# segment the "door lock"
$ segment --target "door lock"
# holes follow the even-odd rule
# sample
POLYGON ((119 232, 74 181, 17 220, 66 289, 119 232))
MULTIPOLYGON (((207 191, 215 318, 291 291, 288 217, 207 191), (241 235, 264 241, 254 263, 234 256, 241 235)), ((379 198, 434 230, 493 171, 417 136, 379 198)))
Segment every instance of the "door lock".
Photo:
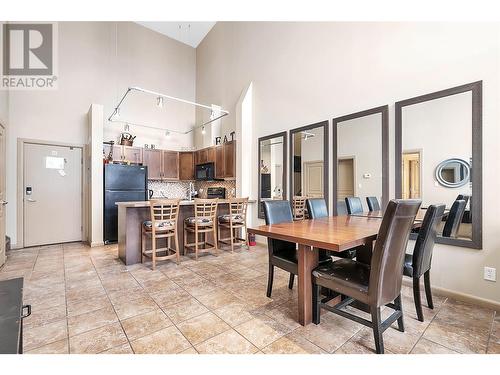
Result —
POLYGON ((0 204, 4 206, 8 204, 8 201, 2 200, 1 199, 0 204))

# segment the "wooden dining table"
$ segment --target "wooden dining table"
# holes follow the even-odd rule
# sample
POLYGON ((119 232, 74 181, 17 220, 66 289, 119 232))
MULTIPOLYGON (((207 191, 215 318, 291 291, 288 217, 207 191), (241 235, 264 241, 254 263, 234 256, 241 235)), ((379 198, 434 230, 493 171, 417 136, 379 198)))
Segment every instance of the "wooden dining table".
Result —
POLYGON ((379 217, 351 216, 334 216, 311 220, 307 220, 260 226, 248 229, 248 232, 270 238, 287 241, 298 244, 298 312, 299 324, 308 325, 312 319, 312 282, 311 275, 312 271, 318 264, 318 248, 323 249, 336 253, 363 245, 371 245, 376 238, 382 221, 379 217))

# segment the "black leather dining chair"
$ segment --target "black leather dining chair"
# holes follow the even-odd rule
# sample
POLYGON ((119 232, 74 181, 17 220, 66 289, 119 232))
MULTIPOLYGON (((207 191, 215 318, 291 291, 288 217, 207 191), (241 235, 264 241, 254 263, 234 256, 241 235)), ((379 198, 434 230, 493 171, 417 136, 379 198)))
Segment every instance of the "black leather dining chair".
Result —
POLYGON ((430 273, 433 249, 434 248, 438 225, 440 224, 445 209, 445 205, 430 205, 427 209, 415 243, 413 254, 405 254, 405 261, 403 275, 413 278, 413 289, 414 299, 418 320, 424 322, 420 291, 420 279, 423 274, 424 280, 425 291, 428 307, 434 309, 430 283, 430 273))
POLYGON ((347 208, 347 210, 349 215, 354 214, 363 213, 363 208, 361 200, 359 197, 347 197, 346 196, 345 201, 347 208))
POLYGON ((447 237, 456 238, 458 233, 459 228, 465 211, 466 204, 465 200, 455 200, 449 212, 443 229, 442 236, 447 237))
POLYGON ((366 199, 369 211, 380 211, 380 205, 378 200, 377 197, 372 196, 370 197, 366 197, 366 199))
POLYGON ((340 216, 348 215, 347 207, 345 201, 346 200, 341 200, 337 201, 337 215, 340 216))
POLYGON ((471 195, 459 194, 456 199, 457 200, 463 200, 466 202, 466 206, 463 217, 462 218, 462 223, 466 223, 471 224, 472 222, 472 216, 471 214, 472 210, 472 206, 471 195), (469 209, 466 208, 469 203, 469 209))
MULTIPOLYGON (((309 219, 316 219, 325 217, 329 217, 327 205, 325 199, 321 198, 309 198, 306 202, 307 209, 309 213, 309 219)), ((347 258, 351 259, 356 257, 356 249, 349 249, 342 252, 336 253, 335 252, 334 256, 342 258, 347 258)), ((326 259, 329 253, 327 250, 321 249, 319 251, 319 259, 321 260, 326 259)))
MULTIPOLYGON (((274 276, 274 266, 280 268, 290 273, 289 282, 289 289, 293 289, 294 277, 298 272, 297 247, 295 243, 276 239, 268 238, 269 269, 267 291, 266 295, 270 298, 272 293, 272 289, 274 276)), ((263 202, 265 221, 266 225, 276 224, 288 222, 293 222, 293 217, 291 207, 289 201, 283 200, 272 200, 263 202)), ((331 257, 323 258, 318 259, 320 264, 325 264, 332 261, 331 257)))
POLYGON ((374 248, 370 265, 347 259, 342 259, 326 265, 320 265, 312 271, 313 283, 313 323, 320 324, 320 309, 323 308, 334 313, 362 324, 373 329, 376 349, 376 353, 384 353, 383 332, 397 320, 399 331, 404 332, 403 312, 401 301, 401 288, 406 248, 411 228, 420 205, 421 200, 391 200, 388 205, 383 217, 374 248), (320 287, 327 288, 347 297, 335 306, 330 306, 320 300, 320 287), (356 300, 370 307, 371 319, 370 321, 343 309, 356 300), (385 305, 395 310, 384 322, 381 318, 381 309, 385 305))

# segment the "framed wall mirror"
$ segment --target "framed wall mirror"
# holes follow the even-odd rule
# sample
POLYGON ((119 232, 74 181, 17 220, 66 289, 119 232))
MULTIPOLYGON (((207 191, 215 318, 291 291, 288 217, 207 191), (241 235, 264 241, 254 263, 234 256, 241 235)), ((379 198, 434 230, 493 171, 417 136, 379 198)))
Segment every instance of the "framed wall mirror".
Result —
POLYGON ((286 199, 286 179, 287 167, 286 163, 287 141, 287 131, 259 138, 258 143, 258 162, 259 160, 258 171, 259 175, 258 180, 258 217, 264 219, 263 207, 262 202, 268 200, 281 200, 286 199))
POLYGON ((329 158, 328 141, 328 121, 321 122, 290 130, 290 201, 293 202, 293 197, 324 198, 328 204, 329 195, 328 172, 329 168, 328 163, 329 158))
POLYGON ((333 136, 333 174, 334 178, 333 191, 334 202, 332 214, 337 215, 339 211, 338 207, 344 205, 345 197, 359 197, 362 203, 364 212, 369 211, 367 200, 369 198, 376 201, 382 210, 388 202, 389 190, 388 173, 389 167, 388 142, 388 106, 386 105, 336 118, 332 120, 333 136))
POLYGON ((437 243, 482 249, 482 81, 468 84, 397 102, 395 106, 396 113, 395 132, 395 193, 397 198, 412 198, 421 199, 423 208, 433 204, 446 204, 445 216, 438 230, 437 243), (465 206, 453 203, 459 200, 465 201, 465 206))

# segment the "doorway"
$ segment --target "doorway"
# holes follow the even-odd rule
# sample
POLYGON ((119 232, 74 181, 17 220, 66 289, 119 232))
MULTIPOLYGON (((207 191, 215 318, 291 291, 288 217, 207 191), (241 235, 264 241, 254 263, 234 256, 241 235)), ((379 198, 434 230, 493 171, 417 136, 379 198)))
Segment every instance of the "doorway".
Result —
POLYGON ((418 152, 413 151, 409 152, 403 152, 403 156, 402 177, 402 199, 421 199, 421 152, 417 151, 418 152))
POLYGON ((79 241, 83 241, 83 190, 82 186, 83 176, 83 148, 79 147, 26 142, 22 144, 23 160, 22 192, 23 196, 23 243, 24 247, 79 241))
POLYGON ((304 194, 301 195, 312 198, 324 198, 323 179, 323 172, 324 170, 323 161, 314 161, 310 162, 304 162, 304 194))
POLYGON ((347 197, 351 197, 355 196, 355 177, 354 168, 355 164, 354 162, 354 158, 346 158, 338 159, 338 177, 337 200, 343 200, 347 197))
POLYGON ((5 206, 7 205, 6 196, 6 154, 5 129, 0 123, 0 268, 5 262, 6 258, 5 237, 6 213, 5 206))

